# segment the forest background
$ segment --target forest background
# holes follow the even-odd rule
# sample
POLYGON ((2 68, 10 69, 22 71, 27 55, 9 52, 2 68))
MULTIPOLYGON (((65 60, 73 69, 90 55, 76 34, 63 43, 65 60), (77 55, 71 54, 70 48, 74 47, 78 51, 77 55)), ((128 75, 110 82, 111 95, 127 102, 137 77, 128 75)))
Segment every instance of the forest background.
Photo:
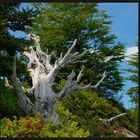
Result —
MULTIPOLYGON (((130 48, 130 40, 134 40, 132 45, 137 45, 137 17, 133 20, 134 28, 130 28, 124 33, 128 32, 136 38, 134 39, 127 39, 129 42, 123 41, 123 27, 113 28, 113 23, 111 24, 111 17, 107 15, 110 12, 101 12, 100 9, 104 9, 118 5, 118 4, 106 5, 108 4, 99 4, 99 8, 96 4, 90 4, 85 6, 78 4, 71 4, 70 6, 66 4, 49 4, 53 8, 45 12, 46 5, 40 6, 40 4, 33 5, 38 11, 30 10, 31 6, 26 10, 23 10, 20 14, 15 11, 19 11, 23 8, 15 9, 17 5, 9 6, 2 6, 3 14, 1 14, 2 31, 1 34, 1 67, 2 65, 1 74, 1 89, 3 94, 1 94, 2 106, 3 107, 1 115, 2 116, 12 117, 13 115, 22 116, 22 111, 18 107, 15 95, 11 95, 11 90, 3 88, 3 77, 7 76, 10 82, 12 56, 13 56, 16 52, 19 58, 17 64, 19 63, 18 74, 24 86, 27 88, 32 85, 26 69, 26 65, 25 64, 27 60, 20 55, 22 51, 27 49, 31 43, 25 35, 31 31, 40 36, 41 43, 45 52, 45 47, 49 48, 49 51, 55 50, 58 55, 61 51, 66 52, 65 46, 69 46, 72 40, 79 37, 79 41, 76 47, 76 50, 81 51, 84 49, 89 49, 91 53, 84 57, 88 59, 86 65, 85 76, 83 80, 84 84, 88 81, 92 81, 94 84, 99 79, 96 75, 101 74, 104 69, 109 73, 108 77, 105 82, 101 85, 97 91, 92 91, 97 93, 97 97, 92 97, 91 91, 88 92, 76 93, 73 95, 63 103, 64 107, 70 111, 74 115, 76 115, 76 122, 78 122, 78 126, 83 129, 88 130, 92 136, 98 136, 100 135, 105 136, 112 135, 111 132, 101 134, 101 128, 99 124, 98 130, 95 129, 97 125, 95 120, 99 117, 105 117, 109 118, 122 112, 128 112, 129 119, 122 122, 120 119, 113 127, 113 128, 123 124, 136 133, 137 133, 137 92, 138 94, 137 87, 138 78, 137 73, 138 67, 137 57, 133 57, 130 68, 124 60, 125 55, 129 53, 129 50, 137 52, 137 47, 131 49, 126 47, 127 44, 130 48), (126 76, 135 84, 131 86, 125 82, 127 88, 122 92, 125 77, 122 73, 124 71, 126 76), (107 64, 103 62, 104 57, 111 55, 117 56, 116 58, 107 64), (134 106, 133 107, 121 104, 128 96, 134 106), (122 31, 116 38, 116 33, 111 29, 120 30, 122 31), (109 107, 111 112, 103 112, 104 108, 105 110, 109 107), (136 71, 129 70, 133 65, 136 71), (123 70, 123 66, 128 67, 127 70, 123 70), (92 20, 91 16, 96 17, 96 20, 92 20), (126 75, 126 71, 127 71, 133 73, 126 75), (124 95, 125 95, 125 99, 120 100, 124 95), (135 120, 131 121, 132 118, 136 118, 135 120), (128 86, 130 90, 127 93, 128 86), (31 83, 28 86, 27 82, 31 83), (60 13, 58 15, 54 12, 60 13), (21 36, 26 38, 19 38, 21 36), (83 12, 84 10, 89 12, 83 12), (76 18, 77 14, 79 18, 76 18), (18 31, 24 31, 24 33, 18 31), (85 98, 82 101, 81 98, 85 98), (90 95, 91 99, 88 98, 90 95), (87 104, 89 102, 92 104, 87 104), (84 113, 86 108, 86 113, 84 113), (97 103, 94 100, 96 99, 97 103), (11 106, 8 104, 11 103, 11 106), (95 13, 95 15, 91 14, 95 13), (12 15, 16 14, 16 16, 12 15)), ((58 83, 60 83, 60 89, 63 84, 63 80, 71 69, 79 69, 80 64, 70 66, 64 71, 62 71, 58 77, 58 83)), ((137 4, 133 5, 126 4, 126 7, 131 7, 131 11, 133 8, 137 14, 137 4)), ((24 4, 20 7, 25 7, 29 4, 24 4)))

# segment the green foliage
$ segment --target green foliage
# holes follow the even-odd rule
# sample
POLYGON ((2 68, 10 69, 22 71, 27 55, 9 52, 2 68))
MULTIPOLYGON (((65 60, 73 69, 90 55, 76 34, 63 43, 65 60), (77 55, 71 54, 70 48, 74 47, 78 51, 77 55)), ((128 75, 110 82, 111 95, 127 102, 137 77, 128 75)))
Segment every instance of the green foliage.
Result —
MULTIPOLYGON (((107 99, 111 102, 112 106, 113 106, 117 108, 122 112, 125 112, 126 110, 126 109, 123 104, 123 103, 120 102, 120 100, 112 99, 107 99)), ((120 95, 119 99, 121 97, 120 95)))
POLYGON ((116 137, 117 138, 120 138, 118 137, 122 138, 126 136, 124 135, 123 134, 118 132, 119 133, 114 133, 114 128, 112 127, 108 127, 110 128, 105 129, 107 128, 102 128, 101 131, 102 137, 107 138, 105 137, 114 138, 116 137))
POLYGON ((12 117, 14 115, 18 115, 16 116, 23 115, 23 113, 18 103, 18 99, 13 90, 4 86, 4 84, 1 80, 0 82, 0 104, 1 110, 0 108, 1 112, 0 113, 2 117, 6 116, 7 117, 12 117))
MULTIPOLYGON (((6 118, 1 119, 0 122, 2 125, 0 126, 1 132, 1 137, 52 137, 87 137, 89 136, 89 132, 84 130, 83 129, 78 127, 78 123, 74 121, 70 120, 67 123, 66 118, 69 118, 71 114, 69 111, 65 111, 63 107, 59 104, 59 111, 61 111, 61 113, 64 119, 61 123, 57 124, 54 124, 51 122, 46 123, 39 113, 34 113, 23 118, 24 117, 21 117, 18 119, 14 116, 13 120, 6 118)), ((73 116, 70 117, 74 118, 73 116)))
MULTIPOLYGON (((104 81, 98 89, 98 93, 101 93, 101 96, 112 98, 114 94, 121 90, 123 85, 123 80, 121 76, 118 68, 118 64, 123 58, 124 46, 120 43, 115 43, 115 35, 111 33, 110 26, 111 22, 108 16, 105 11, 100 11, 98 8, 98 4, 94 3, 45 3, 41 4, 34 4, 35 8, 41 12, 35 19, 37 21, 33 25, 30 30, 31 30, 40 36, 42 48, 45 52, 48 48, 48 52, 55 51, 58 56, 61 52, 65 52, 71 45, 74 39, 78 39, 77 44, 74 50, 80 52, 84 50, 89 50, 89 52, 82 58, 88 62, 84 64, 85 66, 84 75, 82 79, 85 83, 91 82, 92 84, 96 84, 100 79, 102 75, 101 74, 106 70, 108 74, 104 81), (112 55, 116 57, 111 60, 111 61, 107 63, 103 62, 105 57, 112 55), (90 48, 94 52, 90 54, 90 48)), ((80 69, 81 65, 82 64, 79 63, 71 65, 60 71, 59 77, 66 78, 69 72, 73 69, 78 73, 80 69)))
POLYGON ((61 102, 58 102, 57 105, 57 112, 59 113, 60 117, 60 123, 58 124, 54 124, 50 122, 48 123, 48 127, 43 129, 41 134, 42 136, 40 137, 47 137, 45 136, 52 137, 88 137, 90 133, 89 132, 84 130, 85 129, 80 128, 76 118, 76 116, 74 116, 71 112, 70 113, 68 109, 65 109, 61 102), (43 132, 45 131, 48 132, 47 135, 43 132))
MULTIPOLYGON (((17 53, 18 53, 18 55, 22 52, 27 48, 27 43, 29 46, 29 41, 28 41, 24 38, 14 37, 16 36, 11 35, 11 32, 20 31, 25 32, 25 31, 28 27, 32 25, 33 19, 33 17, 37 14, 35 13, 37 12, 32 9, 26 8, 28 9, 23 8, 19 8, 20 4, 18 3, 11 4, 3 3, 0 6, 0 24, 1 22, 0 31, 0 68, 1 66, 0 72, 0 76, 6 76, 10 77, 11 75, 11 73, 13 58, 12 56, 17 53)), ((21 77, 25 71, 25 64, 23 65, 20 60, 19 62, 18 60, 18 68, 20 68, 20 70, 16 72, 21 74, 20 75, 21 77)))
MULTIPOLYGON (((120 135, 114 134, 113 130, 114 130, 119 127, 120 127, 122 121, 124 117, 122 117, 112 124, 111 123, 111 128, 107 129, 105 130, 107 131, 102 131, 102 129, 104 129, 102 122, 98 119, 101 118, 110 118, 117 115, 121 113, 122 110, 118 108, 113 106, 113 102, 110 101, 102 97, 99 97, 98 94, 90 90, 86 90, 88 91, 76 91, 68 98, 63 101, 63 104, 67 110, 68 109, 73 115, 77 116, 77 119, 76 119, 79 124, 80 127, 84 129, 89 131, 91 137, 99 137, 112 136, 116 137, 120 135)), ((64 84, 64 81, 61 83, 64 84)))
POLYGON ((138 134, 138 71, 139 67, 138 60, 138 53, 137 53, 133 55, 132 56, 128 62, 131 67, 127 69, 124 70, 128 72, 131 74, 130 76, 125 79, 128 80, 135 84, 135 86, 128 89, 127 93, 130 97, 131 99, 130 101, 135 104, 135 107, 131 109, 130 108, 127 112, 128 116, 128 118, 129 119, 125 120, 125 124, 127 128, 128 128, 133 132, 137 134, 138 134))
POLYGON ((107 118, 105 117, 110 117, 119 113, 120 113, 118 109, 117 108, 112 106, 111 102, 108 101, 108 100, 101 97, 99 97, 97 93, 90 91, 92 90, 88 90, 86 91, 77 91, 73 94, 69 98, 64 101, 64 105, 69 108, 72 113, 74 113, 74 111, 77 110, 75 113, 78 113, 75 115, 78 115, 89 118, 93 116, 95 116, 97 115, 101 117, 101 116, 107 118))
MULTIPOLYGON (((57 104, 57 110, 56 110, 60 117, 60 123, 58 124, 53 124, 50 119, 46 124, 43 119, 38 113, 34 113, 25 117, 21 117, 15 118, 17 117, 11 118, 13 112, 17 112, 17 108, 16 107, 16 111, 12 107, 10 116, 11 120, 7 118, 3 118, 0 123, 2 124, 1 127, 2 133, 1 137, 125 137, 119 133, 114 134, 114 130, 121 126, 120 125, 123 119, 124 121, 125 126, 131 130, 133 129, 131 125, 131 120, 132 122, 133 117, 127 120, 124 116, 124 119, 123 117, 119 119, 108 128, 106 129, 103 125, 99 118, 109 118, 114 116, 120 113, 121 111, 117 108, 112 106, 112 102, 103 98, 98 96, 97 93, 93 92, 90 90, 87 91, 75 91, 75 93, 70 97, 66 99, 62 102, 59 101, 57 104)), ((62 83, 58 85, 60 89, 62 88, 65 82, 66 81, 62 81, 62 83)), ((12 106, 7 106, 8 109, 12 106)), ((8 93, 7 91, 11 89, 7 89, 6 93, 8 93)), ((2 101, 7 102, 2 99, 2 101)), ((3 86, 2 89, 4 89, 3 86)), ((134 120, 133 123, 135 123, 134 120)), ((13 98, 12 96, 11 99, 13 98)), ((19 117, 19 112, 18 115, 19 117)))
POLYGON ((43 120, 39 114, 37 113, 36 112, 35 117, 27 116, 25 118, 21 117, 19 119, 15 116, 14 115, 13 120, 9 120, 11 119, 5 117, 2 119, 1 119, 0 123, 2 124, 1 127, 1 137, 39 137, 39 133, 44 126, 44 124, 43 120))
MULTIPOLYGON (((75 48, 75 51, 82 52, 81 51, 90 49, 95 51, 92 53, 88 52, 83 59, 88 60, 85 66, 84 73, 81 84, 87 84, 90 82, 94 85, 99 81, 104 71, 107 71, 107 76, 104 81, 100 86, 98 90, 77 91, 62 102, 58 102, 56 111, 60 114, 60 124, 53 124, 50 120, 46 123, 41 116, 37 113, 23 117, 19 117, 19 115, 23 115, 21 110, 19 108, 17 98, 12 90, 4 87, 4 85, 0 82, 0 103, 2 116, 6 116, 12 119, 4 118, 0 120, 1 137, 90 137, 125 137, 119 133, 114 134, 113 130, 119 127, 123 119, 124 121, 124 125, 131 130, 136 133, 138 128, 137 112, 132 110, 128 112, 128 118, 123 117, 119 119, 108 128, 106 129, 98 118, 109 118, 126 111, 124 107, 114 99, 112 99, 117 92, 121 90, 123 81, 118 68, 118 64, 123 58, 124 46, 120 43, 115 43, 115 35, 110 33, 110 27, 111 22, 108 15, 103 11, 98 11, 98 5, 94 3, 86 3, 88 4, 80 3, 48 3, 43 5, 38 3, 34 5, 40 13, 35 19, 36 21, 32 27, 33 17, 36 14, 30 9, 19 11, 18 5, 2 5, 1 8, 0 21, 2 24, 0 28, 2 29, 0 40, 0 57, 3 61, 0 64, 2 67, 0 76, 10 76, 12 71, 11 64, 13 60, 11 56, 17 52, 21 52, 27 49, 26 45, 30 43, 24 39, 19 39, 11 36, 7 29, 9 28, 13 31, 20 30, 28 32, 30 30, 40 36, 42 48, 45 52, 48 48, 48 52, 55 51, 58 55, 62 52, 65 52, 71 45, 74 39, 78 39, 78 42, 75 48), (111 55, 116 56, 109 62, 105 63, 103 58, 111 55), (17 115, 18 117, 11 118, 13 115, 17 115), (30 28, 25 28, 28 26, 32 26, 30 28), (110 98, 108 100, 104 97, 110 98)), ((25 63, 27 63, 26 59, 18 57, 17 64, 17 69, 18 77, 23 81, 23 85, 27 88, 30 86, 26 82, 30 80, 26 72, 24 75, 25 70, 25 63)), ((63 79, 58 86, 58 90, 62 88, 65 83, 65 79, 68 74, 73 68, 77 74, 78 73, 82 64, 78 63, 75 65, 71 65, 61 70, 58 76, 57 82, 63 79)), ((137 82, 137 78, 135 75, 128 79, 137 82)), ((132 88, 129 92, 134 93, 136 89, 132 88)), ((131 64, 138 67, 133 61, 131 64)))
POLYGON ((134 87, 130 87, 132 88, 128 89, 127 93, 131 98, 131 102, 134 102, 137 106, 138 104, 138 71, 139 67, 138 62, 138 53, 134 54, 128 62, 130 66, 131 66, 133 67, 125 70, 130 73, 131 73, 131 76, 126 78, 126 79, 131 81, 131 82, 136 84, 136 86, 134 87))
POLYGON ((138 135, 138 123, 139 125, 138 119, 139 115, 138 117, 138 108, 134 108, 136 109, 131 109, 127 110, 127 118, 124 118, 124 126, 130 130, 131 131, 138 135))

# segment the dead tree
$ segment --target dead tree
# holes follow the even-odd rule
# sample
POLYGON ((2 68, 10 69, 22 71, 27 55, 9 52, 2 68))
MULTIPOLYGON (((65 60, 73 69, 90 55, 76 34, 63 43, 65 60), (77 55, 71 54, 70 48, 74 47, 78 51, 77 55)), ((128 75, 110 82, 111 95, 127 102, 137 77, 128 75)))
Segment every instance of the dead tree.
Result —
POLYGON ((55 80, 59 70, 70 64, 78 62, 82 62, 84 61, 79 61, 80 58, 85 55, 86 51, 82 53, 77 52, 73 53, 72 51, 76 44, 76 40, 74 41, 72 45, 68 50, 64 56, 62 52, 59 58, 53 63, 55 64, 51 64, 51 59, 54 55, 54 53, 45 53, 41 50, 39 37, 32 33, 30 33, 30 38, 33 40, 34 44, 34 48, 32 47, 29 48, 29 52, 24 52, 23 55, 25 55, 29 60, 27 67, 27 69, 30 73, 30 75, 32 79, 32 87, 28 91, 31 95, 35 97, 35 102, 31 102, 31 100, 26 96, 21 84, 16 74, 16 57, 14 58, 13 71, 12 77, 13 87, 15 90, 19 98, 19 102, 21 107, 24 111, 27 114, 33 111, 36 111, 41 113, 46 119, 47 121, 49 117, 55 123, 59 122, 59 117, 57 113, 55 111, 56 107, 56 103, 58 100, 62 100, 66 98, 72 94, 74 90, 84 90, 92 88, 97 88, 99 85, 104 79, 106 75, 106 72, 104 72, 99 82, 95 85, 91 85, 91 83, 87 85, 83 86, 80 86, 79 83, 83 74, 82 74, 84 67, 81 69, 77 77, 76 76, 76 74, 73 69, 71 73, 72 74, 68 74, 66 83, 60 92, 56 92, 53 87, 56 86, 55 80), (75 78, 77 79, 75 81, 74 78, 75 78))
POLYGON ((100 121, 102 121, 103 125, 106 127, 110 126, 110 123, 115 121, 119 118, 124 115, 126 115, 126 113, 122 113, 120 114, 115 116, 110 118, 111 119, 105 119, 99 118, 100 121))

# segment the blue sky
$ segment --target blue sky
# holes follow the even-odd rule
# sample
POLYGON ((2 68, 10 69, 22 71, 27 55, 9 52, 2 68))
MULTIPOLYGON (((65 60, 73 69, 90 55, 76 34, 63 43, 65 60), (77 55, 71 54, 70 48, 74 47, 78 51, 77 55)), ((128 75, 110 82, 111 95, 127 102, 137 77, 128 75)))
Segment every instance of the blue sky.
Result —
MULTIPOLYGON (((136 3, 103 3, 99 4, 99 9, 104 10, 108 13, 108 15, 112 16, 111 20, 113 21, 112 26, 111 24, 111 29, 113 33, 117 36, 117 41, 118 41, 124 44, 126 48, 126 50, 131 47, 134 47, 138 41, 138 4, 136 3)), ((122 102, 126 108, 130 108, 134 105, 129 102, 129 96, 125 95, 124 95, 121 101, 122 102)), ((126 93, 126 91, 131 87, 136 85, 129 81, 124 80, 126 81, 124 83, 125 85, 122 92, 119 93, 126 93)), ((120 69, 129 68, 133 68, 126 63, 128 62, 124 62, 120 64, 120 69)), ((126 77, 130 76, 129 72, 122 75, 126 77)))
POLYGON ((112 28, 112 30, 118 38, 118 41, 123 42, 126 46, 127 47, 131 47, 136 45, 136 41, 138 40, 138 4, 136 3, 101 3, 99 6, 100 9, 107 11, 107 13, 111 16, 112 16, 111 20, 113 21, 112 28))
MULTIPOLYGON (((109 19, 113 22, 111 26, 111 30, 117 37, 117 41, 118 41, 124 44, 126 48, 126 50, 129 48, 136 46, 136 44, 138 41, 138 3, 100 3, 99 5, 99 9, 104 10, 106 11, 108 15, 113 16, 109 19)), ((132 105, 129 101, 129 97, 126 95, 125 94, 121 101, 127 109, 132 107, 132 105)), ((125 81, 125 85, 123 91, 119 93, 121 94, 122 93, 126 93, 126 91, 131 87, 135 85, 129 81, 125 81)), ((22 32, 17 32, 12 34, 18 37, 22 36, 23 37, 27 37, 27 35, 22 32)), ((120 69, 131 67, 127 65, 127 62, 124 62, 120 64, 120 69)), ((125 75, 122 75, 126 77, 130 75, 129 73, 125 73, 125 75)), ((25 7, 28 5, 25 3, 21 5, 25 7)))

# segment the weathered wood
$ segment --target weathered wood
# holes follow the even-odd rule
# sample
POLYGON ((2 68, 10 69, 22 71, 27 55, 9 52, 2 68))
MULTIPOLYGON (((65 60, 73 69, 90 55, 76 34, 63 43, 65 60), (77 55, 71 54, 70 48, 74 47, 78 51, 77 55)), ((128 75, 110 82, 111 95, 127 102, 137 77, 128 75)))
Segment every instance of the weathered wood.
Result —
POLYGON ((25 113, 25 114, 29 114, 30 112, 35 111, 34 105, 32 103, 29 98, 25 95, 20 82, 16 75, 16 56, 14 56, 13 70, 12 79, 13 87, 15 90, 17 94, 19 99, 19 103, 21 107, 25 113))
POLYGON ((110 126, 110 123, 114 121, 115 121, 122 116, 126 115, 126 113, 122 113, 120 114, 115 116, 110 118, 111 119, 105 119, 99 118, 100 121, 102 121, 103 125, 106 127, 110 126))
POLYGON ((124 127, 119 127, 121 128, 116 128, 118 129, 114 130, 114 133, 118 133, 122 134, 127 137, 130 138, 137 138, 138 136, 131 131, 127 129, 124 127))
POLYGON ((20 104, 22 108, 26 113, 27 114, 32 110, 34 110, 39 112, 47 119, 45 120, 52 119, 53 122, 58 123, 59 121, 59 117, 57 113, 55 111, 56 107, 56 103, 58 100, 62 100, 66 98, 71 95, 74 90, 83 90, 91 88, 97 88, 104 79, 106 77, 106 73, 103 73, 103 75, 100 81, 95 85, 91 85, 91 84, 84 86, 83 87, 79 85, 79 83, 83 75, 82 73, 84 68, 84 65, 78 75, 76 80, 73 80, 76 75, 74 71, 67 77, 67 79, 66 83, 60 92, 56 93, 54 90, 55 83, 55 79, 60 69, 63 68, 69 64, 75 63, 78 62, 86 62, 85 60, 79 61, 79 59, 85 55, 86 51, 80 54, 79 52, 75 52, 73 53, 72 51, 76 44, 77 40, 76 39, 63 57, 63 53, 61 53, 59 58, 56 59, 54 64, 51 64, 51 58, 55 56, 54 52, 53 52, 49 54, 42 51, 40 45, 40 38, 31 32, 29 35, 31 39, 32 39, 34 43, 34 47, 30 46, 29 48, 29 52, 24 52, 23 55, 25 55, 29 60, 29 62, 27 66, 27 71, 29 71, 32 79, 32 85, 31 89, 28 90, 31 95, 35 97, 35 101, 36 102, 32 103, 29 98, 25 95, 19 80, 17 79, 16 74, 16 69, 15 60, 14 58, 13 73, 12 77, 13 85, 13 86, 18 95, 20 104))

